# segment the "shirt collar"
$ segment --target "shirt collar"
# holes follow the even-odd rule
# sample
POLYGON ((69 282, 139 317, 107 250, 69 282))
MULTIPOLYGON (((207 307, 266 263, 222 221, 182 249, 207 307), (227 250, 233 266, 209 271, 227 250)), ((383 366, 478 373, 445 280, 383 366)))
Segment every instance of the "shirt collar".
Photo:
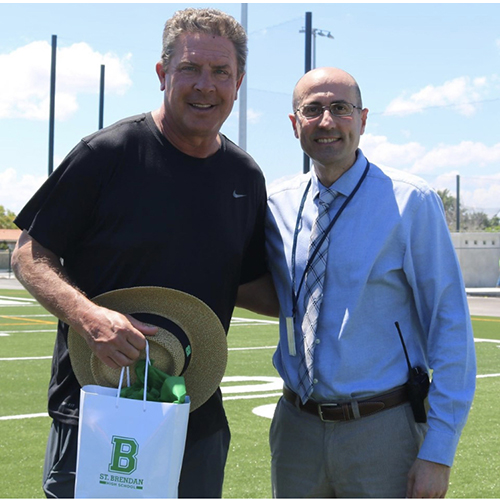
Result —
MULTIPOLYGON (((346 197, 353 191, 363 174, 366 164, 366 159, 361 150, 362 149, 358 149, 355 163, 336 181, 330 187, 330 189, 346 197)), ((311 192, 313 199, 316 199, 320 192, 326 188, 319 180, 313 169, 311 169, 311 192)))

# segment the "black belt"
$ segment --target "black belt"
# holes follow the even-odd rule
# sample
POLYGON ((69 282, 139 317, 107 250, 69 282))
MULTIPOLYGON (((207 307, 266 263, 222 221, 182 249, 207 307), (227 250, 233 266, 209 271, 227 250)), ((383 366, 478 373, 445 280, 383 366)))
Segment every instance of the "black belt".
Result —
POLYGON ((330 403, 317 403, 310 400, 303 405, 299 396, 285 386, 283 389, 283 395, 285 399, 293 404, 301 410, 320 417, 321 421, 346 421, 356 419, 374 414, 383 410, 391 408, 404 403, 408 401, 407 389, 404 385, 391 391, 371 398, 348 402, 330 403))

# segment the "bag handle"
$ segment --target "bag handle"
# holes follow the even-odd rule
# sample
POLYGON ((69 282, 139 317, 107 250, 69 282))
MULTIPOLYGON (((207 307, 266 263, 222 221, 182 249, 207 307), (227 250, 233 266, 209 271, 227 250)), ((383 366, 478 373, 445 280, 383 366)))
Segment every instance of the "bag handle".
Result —
MULTIPOLYGON (((143 402, 143 410, 146 411, 147 386, 148 374, 149 366, 151 365, 149 353, 149 344, 146 339, 146 361, 145 372, 143 402)), ((116 407, 118 407, 118 402, 120 398, 120 395, 123 383, 124 373, 126 369, 127 374, 127 387, 130 387, 130 370, 129 366, 125 367, 124 365, 121 370, 119 385, 117 390, 116 403, 116 407)))

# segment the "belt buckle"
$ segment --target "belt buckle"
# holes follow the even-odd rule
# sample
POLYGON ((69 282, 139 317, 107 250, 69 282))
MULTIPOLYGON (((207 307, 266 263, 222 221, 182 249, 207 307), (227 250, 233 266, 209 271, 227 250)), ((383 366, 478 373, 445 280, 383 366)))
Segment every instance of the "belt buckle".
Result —
POLYGON ((334 420, 325 419, 323 416, 322 408, 337 407, 338 407, 342 404, 334 403, 326 403, 324 404, 318 404, 318 413, 320 418, 322 422, 331 422, 334 420))

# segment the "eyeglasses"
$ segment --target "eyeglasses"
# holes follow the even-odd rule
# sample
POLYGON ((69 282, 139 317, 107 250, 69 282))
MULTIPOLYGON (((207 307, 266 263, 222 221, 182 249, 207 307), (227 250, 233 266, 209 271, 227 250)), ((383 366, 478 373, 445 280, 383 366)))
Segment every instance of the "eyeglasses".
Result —
POLYGON ((309 119, 313 119, 323 115, 324 111, 328 109, 333 116, 342 117, 351 116, 356 108, 362 110, 362 108, 350 103, 340 101, 342 102, 334 102, 326 106, 322 106, 317 104, 311 104, 305 105, 295 110, 295 113, 299 112, 304 118, 309 119))

